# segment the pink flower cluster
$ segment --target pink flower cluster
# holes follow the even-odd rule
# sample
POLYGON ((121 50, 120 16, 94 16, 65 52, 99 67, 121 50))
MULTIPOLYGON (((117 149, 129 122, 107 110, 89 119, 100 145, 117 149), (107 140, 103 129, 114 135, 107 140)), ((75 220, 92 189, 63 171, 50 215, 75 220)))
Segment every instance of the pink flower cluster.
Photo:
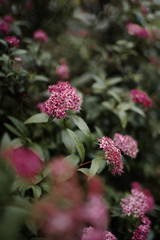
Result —
POLYGON ((67 63, 65 59, 60 59, 61 65, 57 66, 56 71, 56 73, 60 79, 64 79, 63 80, 68 78, 69 76, 69 69, 67 63))
POLYGON ((131 136, 125 135, 125 136, 119 133, 115 133, 114 138, 115 143, 116 147, 118 147, 123 153, 124 151, 124 154, 131 157, 132 158, 136 158, 138 151, 139 151, 137 145, 137 141, 132 138, 131 136))
POLYGON ((10 30, 10 23, 14 21, 14 18, 10 15, 6 15, 3 20, 0 21, 0 33, 7 34, 9 34, 10 30))
POLYGON ((102 148, 105 153, 105 155, 107 162, 108 165, 112 165, 112 169, 111 172, 113 175, 119 174, 120 176, 123 171, 123 167, 122 156, 119 148, 116 147, 114 141, 110 138, 105 136, 98 140, 100 143, 100 148, 102 148))
POLYGON ((121 200, 120 204, 123 209, 123 214, 127 216, 130 216, 132 214, 135 216, 133 217, 139 218, 144 217, 145 213, 146 214, 148 206, 147 202, 147 198, 143 192, 139 191, 136 189, 132 189, 130 194, 129 197, 121 199, 121 200))
POLYGON ((142 186, 137 182, 133 182, 132 185, 132 189, 135 189, 139 191, 144 193, 147 199, 147 207, 146 212, 151 212, 153 209, 155 204, 154 199, 150 191, 151 190, 145 189, 144 190, 140 187, 142 186))
POLYGON ((33 35, 33 38, 37 41, 44 43, 46 43, 48 40, 48 34, 47 36, 46 32, 42 31, 44 30, 39 29, 35 31, 33 35))
POLYGON ((117 240, 117 239, 111 232, 107 231, 98 230, 92 227, 86 227, 88 228, 84 228, 83 233, 82 239, 80 240, 117 240))
POLYGON ((45 113, 46 109, 45 104, 45 102, 40 102, 37 104, 37 108, 39 108, 40 112, 45 113))
POLYGON ((56 84, 58 85, 53 85, 49 86, 48 90, 49 94, 51 94, 49 98, 45 103, 45 108, 46 108, 45 112, 49 115, 58 119, 65 118, 66 116, 66 111, 69 110, 73 110, 77 112, 79 112, 81 108, 80 107, 82 100, 78 94, 75 88, 71 87, 70 83, 68 82, 62 82, 60 81, 56 84))
POLYGON ((151 35, 149 31, 146 29, 138 25, 139 24, 128 23, 126 27, 127 27, 128 33, 131 35, 135 35, 142 38, 150 38, 151 35))
POLYGON ((10 30, 10 25, 7 21, 3 20, 1 20, 0 23, 0 33, 7 34, 9 34, 10 30))
POLYGON ((148 236, 150 229, 151 222, 150 221, 148 218, 149 217, 143 217, 141 221, 142 221, 142 224, 139 226, 137 228, 134 232, 132 238, 132 240, 147 240, 148 238, 148 236))
POLYGON ((34 179, 35 176, 41 171, 42 167, 42 162, 38 155, 30 149, 25 147, 17 147, 19 148, 11 149, 6 149, 3 154, 5 158, 9 159, 11 161, 9 161, 12 166, 18 175, 27 179, 30 180, 34 179))
POLYGON ((4 39, 12 46, 19 47, 19 42, 20 40, 14 36, 8 36, 4 39))
POLYGON ((146 93, 141 91, 137 89, 134 89, 130 91, 132 98, 133 101, 138 103, 138 102, 143 104, 144 106, 148 107, 152 106, 152 102, 150 98, 148 97, 146 93))

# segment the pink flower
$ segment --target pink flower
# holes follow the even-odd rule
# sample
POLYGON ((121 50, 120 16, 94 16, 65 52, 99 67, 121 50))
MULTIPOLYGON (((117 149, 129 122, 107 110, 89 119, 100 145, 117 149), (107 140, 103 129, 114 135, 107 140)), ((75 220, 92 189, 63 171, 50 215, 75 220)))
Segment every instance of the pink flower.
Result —
POLYGON ((144 16, 146 16, 149 12, 148 8, 144 6, 141 6, 141 10, 144 16))
POLYGON ((150 34, 151 35, 149 31, 146 29, 138 25, 139 24, 128 23, 126 26, 129 34, 132 35, 136 35, 143 38, 150 38, 150 34))
POLYGON ((10 27, 9 23, 4 20, 1 20, 0 23, 0 33, 8 34, 10 31, 10 27))
POLYGON ((92 227, 86 227, 88 228, 84 228, 83 233, 82 239, 80 240, 117 240, 117 239, 111 232, 107 231, 103 231, 96 229, 92 227))
POLYGON ((160 64, 157 60, 157 59, 152 56, 150 56, 149 59, 151 63, 157 67, 160 67, 160 64))
POLYGON ((133 91, 132 89, 130 93, 132 97, 132 99, 133 101, 138 103, 138 102, 143 104, 144 106, 148 107, 152 106, 152 102, 150 98, 148 97, 146 93, 141 91, 137 89, 133 89, 133 91))
POLYGON ((59 78, 62 79, 67 79, 69 76, 69 69, 67 64, 61 64, 63 65, 59 65, 56 69, 56 72, 59 78))
POLYGON ((39 29, 40 30, 37 30, 34 32, 33 37, 36 41, 40 41, 40 42, 44 43, 48 41, 48 36, 43 30, 39 29))
POLYGON ((71 87, 72 86, 68 83, 70 82, 62 82, 60 81, 56 84, 58 85, 53 85, 49 86, 48 91, 51 94, 49 98, 45 103, 46 110, 45 112, 49 115, 58 119, 65 118, 66 116, 66 111, 69 110, 73 110, 77 112, 79 112, 81 108, 80 107, 82 100, 78 94, 75 88, 71 87))
POLYGON ((14 20, 14 19, 11 15, 7 15, 4 17, 4 21, 8 22, 9 23, 13 22, 14 20))
POLYGON ((107 137, 103 137, 97 141, 101 142, 100 143, 100 148, 102 148, 105 153, 106 160, 108 165, 112 165, 112 169, 111 172, 114 176, 116 174, 121 175, 121 174, 123 171, 123 167, 122 156, 120 150, 116 147, 114 142, 111 138, 107 137))
POLYGON ((103 232, 105 233, 105 240, 117 240, 117 237, 116 239, 115 235, 108 231, 103 232))
POLYGON ((151 212, 153 209, 155 204, 154 199, 150 191, 151 190, 145 189, 144 190, 140 187, 142 186, 137 182, 133 182, 131 186, 132 189, 135 189, 139 191, 144 193, 147 199, 147 207, 146 212, 151 212))
POLYGON ((97 194, 94 194, 90 195, 86 204, 84 208, 83 209, 83 216, 86 223, 91 225, 98 229, 104 229, 107 227, 109 219, 108 212, 106 204, 101 196, 97 194))
POLYGON ((123 136, 122 134, 118 133, 117 132, 114 136, 115 146, 119 148, 123 153, 124 151, 124 154, 130 156, 132 158, 136 158, 138 151, 139 151, 137 145, 137 141, 132 138, 132 137, 127 135, 123 136))
POLYGON ((30 149, 29 149, 25 147, 20 147, 10 150, 5 150, 4 152, 4 156, 9 159, 11 164, 15 170, 18 175, 27 179, 31 179, 33 178, 41 171, 42 167, 42 162, 38 155, 30 149))
POLYGON ((8 36, 4 39, 12 46, 19 47, 19 42, 19 41, 21 41, 14 36, 8 36))
POLYGON ((96 194, 103 195, 104 191, 104 184, 102 180, 99 176, 94 176, 94 177, 89 180, 89 182, 87 179, 88 184, 88 188, 89 194, 96 194))
POLYGON ((25 8, 29 10, 33 8, 34 4, 33 6, 33 2, 29 1, 28 0, 25 4, 25 8))
POLYGON ((135 216, 133 217, 139 218, 144 217, 148 209, 148 204, 146 195, 142 192, 138 190, 132 188, 131 193, 128 198, 122 198, 120 204, 123 209, 123 213, 124 215, 129 216, 132 214, 135 216))
POLYGON ((45 102, 39 102, 37 105, 37 109, 38 107, 41 113, 45 113, 46 109, 45 104, 45 102))
POLYGON ((87 37, 88 33, 86 30, 80 30, 77 32, 78 36, 83 37, 87 37))
POLYGON ((151 222, 150 221, 147 217, 143 217, 142 220, 142 224, 139 226, 137 228, 134 232, 132 238, 132 240, 146 240, 148 239, 148 235, 150 230, 150 226, 151 222))

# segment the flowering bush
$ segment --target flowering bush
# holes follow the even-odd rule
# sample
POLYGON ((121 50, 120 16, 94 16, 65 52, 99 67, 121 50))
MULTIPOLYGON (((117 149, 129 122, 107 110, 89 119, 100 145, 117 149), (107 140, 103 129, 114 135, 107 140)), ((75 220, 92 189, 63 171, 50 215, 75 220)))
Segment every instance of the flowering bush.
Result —
POLYGON ((159 57, 160 47, 159 16, 160 6, 158 0, 135 0, 111 1, 105 0, 83 1, 27 0, 23 1, 13 0, 0 0, 0 98, 1 102, 0 113, 1 134, 0 149, 0 239, 11 240, 111 240, 159 240, 160 236, 159 226, 160 200, 159 194, 160 184, 160 156, 159 145, 160 123, 159 116, 160 112, 159 57))

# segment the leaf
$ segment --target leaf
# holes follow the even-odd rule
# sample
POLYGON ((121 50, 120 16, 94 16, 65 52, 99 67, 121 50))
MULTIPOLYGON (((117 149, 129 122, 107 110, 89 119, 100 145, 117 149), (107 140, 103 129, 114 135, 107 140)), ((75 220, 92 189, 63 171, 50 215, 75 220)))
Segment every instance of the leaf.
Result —
POLYGON ((75 145, 80 156, 82 161, 83 162, 85 155, 85 151, 84 146, 80 140, 77 134, 72 131, 73 130, 67 129, 68 132, 75 145))
POLYGON ((131 107, 131 110, 137 113, 143 117, 145 117, 145 113, 138 107, 134 105, 131 107))
POLYGON ((39 199, 42 193, 42 188, 40 186, 36 185, 37 186, 32 186, 33 194, 34 198, 39 199))
POLYGON ((27 50, 23 49, 15 49, 17 50, 13 51, 11 55, 15 55, 13 56, 18 55, 22 55, 27 54, 27 50))
POLYGON ((119 111, 118 114, 122 127, 125 128, 127 124, 127 115, 125 111, 119 111))
POLYGON ((29 132, 27 128, 24 124, 24 123, 13 117, 9 116, 8 117, 10 120, 20 132, 26 136, 30 135, 29 134, 29 132))
POLYGON ((98 159, 93 159, 91 165, 89 173, 90 178, 92 178, 96 173, 100 173, 104 168, 106 165, 106 161, 104 159, 96 158, 98 159))
POLYGON ((14 134, 19 137, 21 137, 22 136, 20 132, 15 128, 9 124, 5 123, 4 122, 5 127, 9 130, 14 134))
POLYGON ((118 84, 120 82, 122 82, 122 77, 115 77, 111 78, 108 78, 106 82, 107 82, 107 86, 110 86, 118 84))
POLYGON ((80 168, 77 170, 83 173, 88 176, 89 174, 89 169, 87 168, 80 168))
POLYGON ((92 136, 89 128, 85 121, 80 117, 79 117, 75 115, 69 115, 69 117, 80 130, 91 140, 92 140, 92 136))
POLYGON ((68 156, 64 158, 67 159, 68 162, 70 163, 75 167, 77 167, 79 162, 79 157, 74 154, 70 154, 72 155, 68 155, 68 156))
POLYGON ((33 79, 33 81, 38 81, 49 82, 49 80, 46 76, 40 75, 36 75, 33 79))
POLYGON ((120 103, 121 101, 120 97, 118 95, 115 91, 111 90, 110 91, 109 89, 108 94, 111 96, 120 103))
POLYGON ((62 140, 63 143, 69 152, 70 153, 74 153, 75 151, 75 145, 70 137, 68 132, 66 131, 68 130, 62 130, 61 134, 62 140))
POLYGON ((1 39, 0 38, 0 43, 6 47, 8 47, 8 45, 6 41, 1 39))
POLYGON ((6 75, 2 72, 0 72, 0 77, 5 77, 6 75))
POLYGON ((24 123, 24 124, 39 123, 44 123, 48 122, 49 116, 47 114, 43 113, 39 113, 37 114, 36 114, 27 119, 24 123))
POLYGON ((4 135, 2 137, 1 144, 1 148, 2 148, 6 147, 10 145, 11 140, 8 134, 9 133, 4 133, 4 135))

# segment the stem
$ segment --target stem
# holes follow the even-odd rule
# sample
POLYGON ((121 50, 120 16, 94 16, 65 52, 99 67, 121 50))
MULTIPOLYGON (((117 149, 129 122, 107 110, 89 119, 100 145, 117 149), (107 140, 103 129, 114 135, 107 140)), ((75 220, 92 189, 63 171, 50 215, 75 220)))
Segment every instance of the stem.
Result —
MULTIPOLYGON (((93 158, 92 160, 84 163, 77 167, 77 169, 80 168, 80 167, 92 162, 93 158)), ((96 160, 101 160, 105 158, 103 157, 99 157, 101 158, 97 158, 96 160)))

